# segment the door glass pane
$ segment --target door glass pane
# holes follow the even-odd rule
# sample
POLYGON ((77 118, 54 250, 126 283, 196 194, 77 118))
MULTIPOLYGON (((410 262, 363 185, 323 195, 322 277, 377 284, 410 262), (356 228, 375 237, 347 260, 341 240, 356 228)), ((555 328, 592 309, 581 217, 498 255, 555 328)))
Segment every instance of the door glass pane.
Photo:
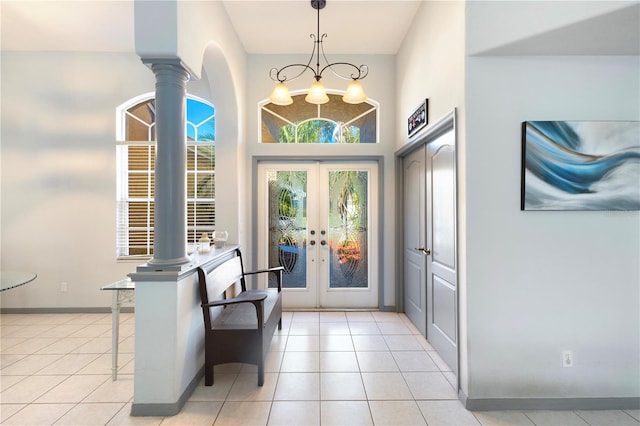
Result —
MULTIPOLYGON (((269 194, 268 198, 269 212, 269 267, 284 266, 283 283, 283 288, 307 288, 306 265, 307 205, 307 171, 267 171, 269 194)), ((274 274, 270 274, 270 284, 275 282, 274 274)))
POLYGON ((329 178, 330 205, 329 214, 329 245, 331 253, 329 264, 329 288, 355 288, 368 288, 368 243, 367 238, 368 214, 368 171, 329 171, 329 178))

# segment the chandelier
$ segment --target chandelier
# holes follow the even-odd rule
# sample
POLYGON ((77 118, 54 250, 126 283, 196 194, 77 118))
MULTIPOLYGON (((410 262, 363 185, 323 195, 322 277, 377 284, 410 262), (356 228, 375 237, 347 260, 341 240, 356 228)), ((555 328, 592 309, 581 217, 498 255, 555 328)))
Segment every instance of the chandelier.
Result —
POLYGON ((312 53, 307 64, 290 64, 280 68, 271 68, 270 73, 270 78, 277 83, 269 99, 275 105, 289 105, 294 102, 284 81, 296 79, 309 70, 314 74, 314 80, 304 101, 314 104, 323 104, 330 101, 321 79, 324 71, 329 70, 335 75, 350 82, 342 99, 345 103, 356 104, 364 102, 367 98, 360 81, 368 75, 368 65, 357 66, 347 62, 339 62, 329 63, 324 52, 323 41, 327 34, 320 35, 320 10, 326 6, 326 0, 310 0, 311 5, 317 12, 317 33, 309 35, 314 41, 312 53), (294 70, 300 69, 299 73, 293 77, 289 78, 285 75, 285 70, 294 70), (352 70, 348 75, 341 74, 335 69, 340 67, 352 70), (326 64, 321 68, 320 60, 322 56, 326 64), (316 62, 315 69, 311 65, 315 56, 316 62))

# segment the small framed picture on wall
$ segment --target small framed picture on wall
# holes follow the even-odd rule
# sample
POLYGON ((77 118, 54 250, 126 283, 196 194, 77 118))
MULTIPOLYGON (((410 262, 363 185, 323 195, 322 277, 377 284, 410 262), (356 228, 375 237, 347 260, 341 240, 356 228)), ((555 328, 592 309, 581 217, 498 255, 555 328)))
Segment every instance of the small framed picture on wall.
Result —
POLYGON ((428 99, 425 99, 423 103, 418 106, 413 113, 409 116, 408 121, 408 136, 410 137, 421 129, 428 124, 428 99))

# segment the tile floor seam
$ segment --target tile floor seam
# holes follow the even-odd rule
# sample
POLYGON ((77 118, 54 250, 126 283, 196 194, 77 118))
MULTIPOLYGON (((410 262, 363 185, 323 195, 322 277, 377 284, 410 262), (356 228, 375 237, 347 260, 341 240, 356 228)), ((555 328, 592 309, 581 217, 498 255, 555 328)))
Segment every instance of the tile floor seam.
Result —
MULTIPOLYGON (((32 403, 27 403, 19 410, 6 419, 5 418, 5 422, 18 414, 24 410, 31 406, 44 405, 51 405, 51 403, 44 403, 30 402, 32 403)), ((62 414, 54 421, 49 424, 53 425, 79 404, 80 403, 66 403, 73 406, 68 409, 67 411, 62 414)), ((57 403, 57 405, 63 404, 61 403, 57 403)))
POLYGON ((591 426, 591 423, 589 421, 579 414, 578 410, 574 411, 575 416, 576 415, 582 420, 590 426, 591 426))

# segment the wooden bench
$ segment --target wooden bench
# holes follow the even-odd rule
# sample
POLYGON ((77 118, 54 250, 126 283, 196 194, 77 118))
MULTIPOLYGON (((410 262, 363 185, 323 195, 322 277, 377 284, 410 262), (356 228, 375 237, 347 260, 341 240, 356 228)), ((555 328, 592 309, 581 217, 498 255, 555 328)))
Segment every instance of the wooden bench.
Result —
POLYGON ((278 330, 282 328, 281 312, 282 308, 281 292, 283 267, 279 267, 245 273, 240 250, 236 248, 235 256, 210 271, 198 268, 199 287, 205 327, 205 386, 213 385, 213 374, 215 365, 234 362, 239 362, 258 365, 258 385, 262 386, 264 382, 264 362, 277 324, 278 330), (269 288, 265 290, 246 289, 246 276, 274 272, 278 288, 269 288), (241 291, 236 297, 226 298, 227 293, 232 292, 237 282, 241 284, 241 291))

